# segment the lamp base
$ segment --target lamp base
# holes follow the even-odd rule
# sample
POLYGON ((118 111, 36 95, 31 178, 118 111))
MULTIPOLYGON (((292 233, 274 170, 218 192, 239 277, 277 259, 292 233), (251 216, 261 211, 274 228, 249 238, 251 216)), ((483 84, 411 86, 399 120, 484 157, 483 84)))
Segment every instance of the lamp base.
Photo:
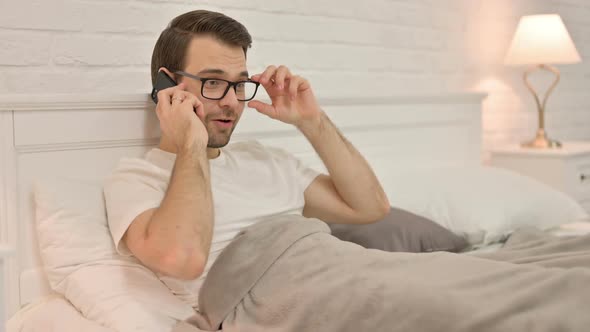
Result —
POLYGON ((535 139, 531 141, 521 143, 521 146, 525 148, 561 148, 562 144, 558 141, 554 140, 548 138, 544 130, 542 129, 538 129, 535 139))

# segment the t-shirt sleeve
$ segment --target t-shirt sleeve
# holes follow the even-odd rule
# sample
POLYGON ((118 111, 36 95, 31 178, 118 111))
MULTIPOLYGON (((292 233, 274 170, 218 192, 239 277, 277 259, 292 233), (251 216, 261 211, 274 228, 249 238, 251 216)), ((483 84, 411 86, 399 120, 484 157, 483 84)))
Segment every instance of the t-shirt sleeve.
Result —
POLYGON ((162 170, 142 159, 135 159, 125 158, 119 164, 112 174, 105 179, 104 186, 104 194, 109 227, 115 246, 120 255, 130 256, 132 254, 121 239, 135 218, 143 212, 150 209, 159 207, 165 195, 168 180, 162 170))
POLYGON ((295 156, 289 152, 285 150, 280 148, 273 147, 269 150, 274 154, 275 158, 279 159, 283 169, 287 169, 291 170, 296 180, 299 191, 303 193, 315 178, 322 173, 308 166, 295 156))
POLYGON ((296 156, 291 155, 292 160, 291 161, 294 165, 296 174, 301 191, 304 192, 311 183, 317 176, 321 174, 321 173, 312 168, 305 165, 302 161, 295 157, 296 156))

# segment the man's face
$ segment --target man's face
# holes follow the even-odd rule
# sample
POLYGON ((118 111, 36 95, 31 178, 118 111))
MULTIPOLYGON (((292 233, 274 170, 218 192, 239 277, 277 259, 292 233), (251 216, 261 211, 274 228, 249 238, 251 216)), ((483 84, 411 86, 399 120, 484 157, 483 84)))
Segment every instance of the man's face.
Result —
MULTIPOLYGON (((245 55, 242 48, 238 46, 229 46, 211 37, 205 36, 193 37, 187 53, 185 72, 204 78, 218 78, 233 81, 240 81, 248 78, 245 55)), ((226 95, 220 100, 212 100, 204 98, 201 93, 202 82, 188 77, 176 75, 177 83, 185 82, 188 91, 197 96, 204 106, 205 117, 201 119, 208 132, 209 139, 208 148, 219 148, 228 144, 232 133, 244 109, 244 102, 238 101, 234 89, 230 88, 226 95), (230 119, 230 122, 220 120, 230 119)))

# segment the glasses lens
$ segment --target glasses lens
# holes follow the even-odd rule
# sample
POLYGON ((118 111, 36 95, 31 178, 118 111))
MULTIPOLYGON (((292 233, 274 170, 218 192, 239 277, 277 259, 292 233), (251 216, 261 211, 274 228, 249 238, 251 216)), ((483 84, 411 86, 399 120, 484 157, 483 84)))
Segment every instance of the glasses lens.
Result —
POLYGON ((218 99, 222 98, 226 90, 229 83, 222 80, 210 79, 203 82, 203 86, 202 93, 205 98, 218 99))
POLYGON ((245 81, 241 82, 239 82, 236 86, 236 94, 239 101, 248 100, 252 99, 255 95, 257 88, 257 84, 253 82, 245 81))
MULTIPOLYGON (((208 79, 203 83, 203 87, 202 91, 203 97, 211 99, 221 99, 223 98, 229 84, 228 82, 221 80, 212 79, 208 79)), ((250 100, 255 96, 257 88, 257 83, 247 81, 238 82, 235 86, 235 90, 237 99, 241 101, 250 100)))

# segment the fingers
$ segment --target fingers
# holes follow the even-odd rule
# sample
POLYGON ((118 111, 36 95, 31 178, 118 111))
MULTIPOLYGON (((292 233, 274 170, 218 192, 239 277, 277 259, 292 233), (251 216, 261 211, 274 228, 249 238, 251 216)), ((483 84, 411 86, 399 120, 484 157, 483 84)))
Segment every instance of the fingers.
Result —
POLYGON ((289 88, 289 92, 288 90, 291 99, 297 98, 297 94, 300 88, 306 81, 306 80, 299 76, 293 76, 290 81, 289 88))
POLYGON ((199 117, 204 118, 204 107, 201 101, 193 94, 187 91, 177 90, 171 99, 172 106, 176 108, 177 107, 182 106, 182 110, 186 109, 195 112, 199 117), (192 107, 185 107, 189 105, 192 107))
POLYGON ((173 95, 179 91, 184 91, 185 89, 185 85, 186 84, 183 83, 179 84, 179 85, 161 90, 157 93, 158 99, 158 101, 162 101, 167 105, 171 104, 171 99, 173 95))
POLYGON ((193 109, 200 118, 204 118, 205 114, 204 113, 204 106, 200 99, 195 96, 194 94, 187 92, 185 98, 183 102, 186 103, 190 103, 193 108, 193 109))
POLYGON ((184 91, 186 87, 184 83, 179 84, 179 85, 165 89, 161 90, 157 93, 158 99, 157 111, 158 110, 167 110, 169 109, 171 104, 172 104, 172 99, 175 93, 177 93, 180 91, 184 91))
POLYGON ((174 109, 179 110, 185 110, 183 105, 192 106, 185 109, 193 111, 202 119, 205 117, 204 106, 200 100, 193 94, 185 90, 186 86, 183 82, 177 86, 165 89, 158 92, 158 104, 156 110, 159 117, 162 112, 168 113, 174 109))
POLYGON ((253 100, 248 103, 248 107, 256 109, 257 111, 270 117, 274 119, 275 117, 275 110, 273 106, 266 103, 260 102, 262 101, 253 100))
POLYGON ((285 87, 285 81, 290 77, 291 73, 287 67, 282 65, 278 67, 272 65, 267 67, 263 73, 252 76, 252 80, 259 82, 267 91, 275 88, 281 90, 285 87))
POLYGON ((260 75, 259 82, 264 85, 268 85, 275 74, 277 67, 273 65, 271 65, 266 68, 264 72, 260 75))
POLYGON ((285 79, 289 79, 292 75, 288 68, 282 65, 281 64, 276 71, 274 79, 274 83, 278 88, 282 90, 285 86, 285 79))
POLYGON ((298 94, 298 92, 309 88, 309 83, 305 78, 295 75, 293 75, 287 67, 282 65, 278 67, 272 65, 267 67, 263 73, 252 76, 252 80, 260 82, 265 89, 275 88, 281 90, 287 89, 285 90, 293 100, 298 94))
POLYGON ((185 91, 181 90, 175 90, 171 99, 171 104, 173 105, 182 103, 187 97, 187 93, 185 91))

